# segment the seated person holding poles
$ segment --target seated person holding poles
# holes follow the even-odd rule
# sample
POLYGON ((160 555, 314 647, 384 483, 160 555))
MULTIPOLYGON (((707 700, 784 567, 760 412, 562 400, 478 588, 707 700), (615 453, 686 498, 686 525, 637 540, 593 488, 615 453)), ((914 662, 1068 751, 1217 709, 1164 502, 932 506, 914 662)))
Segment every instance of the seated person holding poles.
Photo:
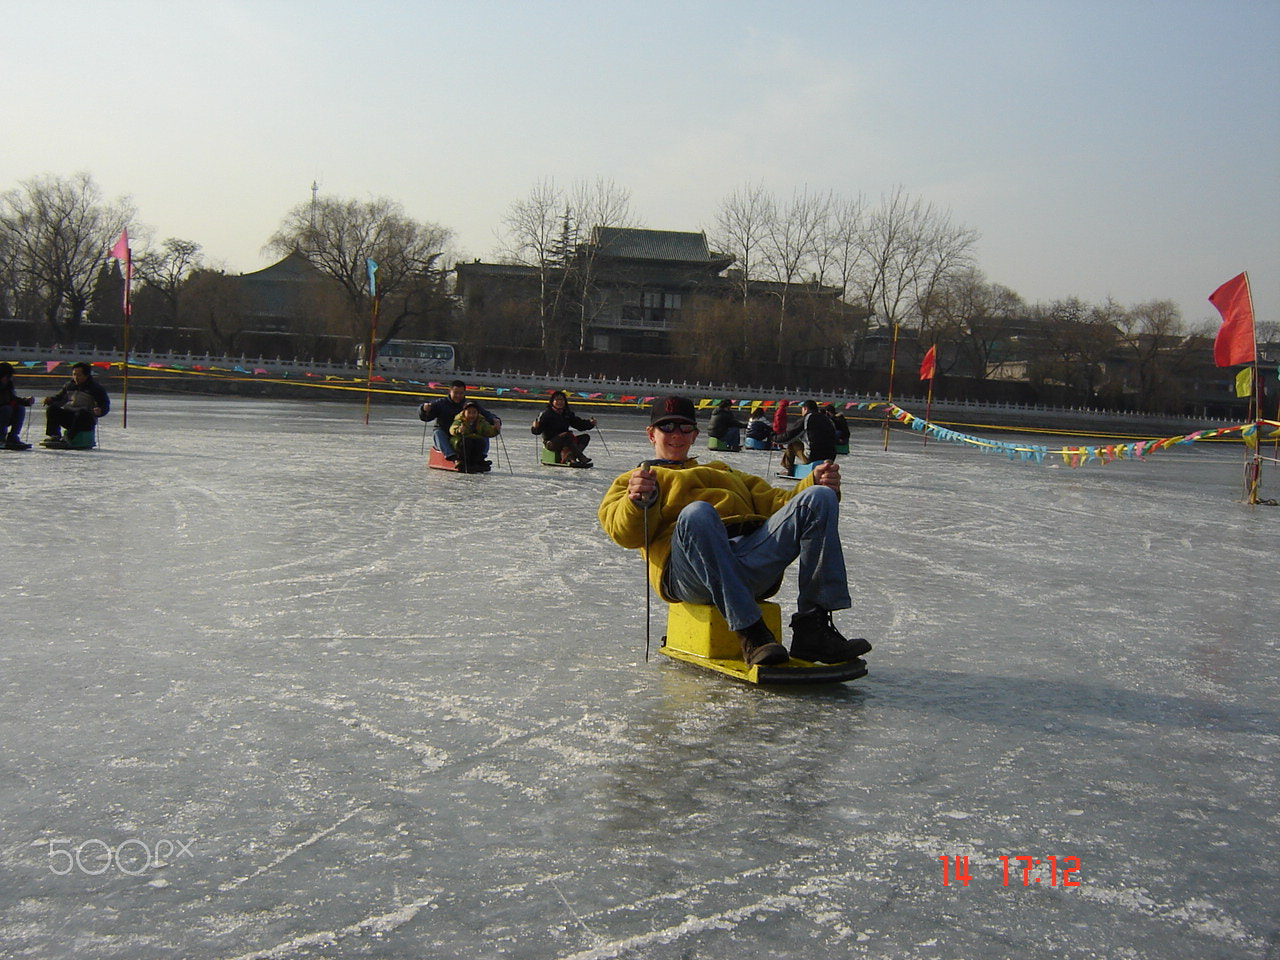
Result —
POLYGON ((0 362, 0 441, 6 450, 21 451, 29 450, 31 445, 20 439, 26 416, 26 408, 34 404, 34 398, 30 396, 22 397, 17 395, 13 382, 14 367, 8 362, 0 362))
POLYGON ((802 414, 800 422, 790 430, 774 437, 776 442, 784 449, 780 465, 785 474, 796 475, 795 465, 833 461, 836 455, 836 431, 832 419, 820 411, 816 402, 812 400, 805 400, 802 405, 802 414))
POLYGON ((92 442, 84 443, 79 438, 87 432, 91 437, 98 420, 109 412, 110 403, 107 391, 93 378, 91 366, 85 362, 77 362, 71 367, 71 378, 57 394, 45 398, 43 402, 46 407, 46 437, 42 442, 43 447, 66 449, 75 446, 93 446, 92 442))
POLYGON ((469 473, 488 472, 492 464, 486 457, 489 439, 497 435, 498 429, 483 417, 478 402, 468 399, 450 427, 450 437, 456 456, 457 472, 469 473))
POLYGON ((840 472, 832 461, 817 466, 793 491, 774 488, 761 478, 716 461, 703 465, 689 454, 698 434, 695 407, 687 397, 669 396, 654 400, 647 434, 656 457, 617 477, 603 498, 598 514, 604 531, 622 547, 644 551, 650 584, 664 600, 714 606, 740 640, 743 660, 750 665, 784 664, 791 656, 814 662, 834 663, 855 660, 872 648, 865 639, 845 639, 832 623, 832 612, 851 606, 838 527, 840 472), (799 587, 790 654, 766 626, 757 602, 776 591, 788 566, 798 559, 799 587))
MULTIPOLYGON (((448 388, 447 395, 421 404, 418 414, 420 419, 427 423, 434 421, 436 425, 433 434, 433 445, 448 461, 456 461, 456 455, 451 436, 451 428, 467 401, 465 382, 455 379, 448 388)), ((492 436, 501 431, 501 419, 477 404, 480 416, 495 428, 492 436)), ((483 440, 483 453, 487 457, 489 442, 486 436, 483 440)))
POLYGON ((735 452, 741 449, 741 433, 748 425, 735 415, 731 400, 725 398, 720 400, 710 419, 708 430, 709 436, 718 444, 709 444, 710 448, 735 452))
POLYGON ((559 462, 577 467, 590 467, 593 461, 585 456, 584 452, 591 438, 585 433, 575 435, 574 430, 587 431, 597 426, 596 418, 582 418, 576 415, 569 406, 566 393, 562 390, 557 390, 552 393, 547 406, 532 423, 531 433, 542 437, 543 448, 555 454, 559 462))

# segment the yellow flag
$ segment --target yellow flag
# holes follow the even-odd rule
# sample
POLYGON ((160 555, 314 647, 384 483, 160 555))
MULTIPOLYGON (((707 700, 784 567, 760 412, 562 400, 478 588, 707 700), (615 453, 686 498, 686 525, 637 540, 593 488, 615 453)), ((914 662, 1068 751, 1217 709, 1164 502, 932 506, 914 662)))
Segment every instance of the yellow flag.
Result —
POLYGON ((1236 397, 1249 397, 1252 393, 1252 367, 1246 367, 1237 373, 1235 384, 1236 397))

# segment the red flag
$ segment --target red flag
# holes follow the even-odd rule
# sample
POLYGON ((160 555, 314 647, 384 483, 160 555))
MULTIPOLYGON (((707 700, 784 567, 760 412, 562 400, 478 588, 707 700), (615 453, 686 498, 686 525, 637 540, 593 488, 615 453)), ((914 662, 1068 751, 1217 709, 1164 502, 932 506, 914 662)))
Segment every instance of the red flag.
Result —
MULTIPOLYGON (((114 246, 110 249, 110 255, 124 265, 123 273, 125 281, 122 305, 126 326, 131 316, 131 291, 132 271, 131 252, 128 239, 127 228, 125 228, 114 246)), ((127 358, 127 342, 126 344, 126 360, 127 358)))
POLYGON ((1247 273, 1242 273, 1217 288, 1208 299, 1223 316, 1223 323, 1215 338, 1214 357, 1216 366, 1222 367, 1255 362, 1256 349, 1253 311, 1247 273))
POLYGON ((110 253, 113 258, 125 262, 130 259, 127 228, 122 231, 121 235, 116 243, 111 249, 110 253))
POLYGON ((936 370, 936 344, 929 348, 923 359, 920 370, 920 380, 933 380, 936 370))

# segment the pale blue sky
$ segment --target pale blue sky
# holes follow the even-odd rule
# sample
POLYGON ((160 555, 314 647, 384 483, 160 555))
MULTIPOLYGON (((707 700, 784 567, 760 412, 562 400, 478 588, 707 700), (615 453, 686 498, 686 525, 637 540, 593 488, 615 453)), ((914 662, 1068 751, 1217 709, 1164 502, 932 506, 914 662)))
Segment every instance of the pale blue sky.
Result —
POLYGON ((610 179, 628 190, 645 226, 680 230, 709 229, 721 198, 743 183, 761 183, 781 197, 803 187, 876 200, 899 185, 981 233, 977 254, 986 275, 1034 302, 1075 295, 1091 302, 1174 299, 1189 324, 1218 319, 1205 298, 1218 284, 1248 269, 1260 320, 1280 320, 1280 8, 1275 0, 1209 2, 809 2, 428 2, 212 2, 3 3, 5 48, 0 64, 0 191, 37 174, 89 171, 109 196, 129 195, 157 240, 174 235, 201 243, 210 258, 238 272, 267 265, 261 249, 290 206, 308 200, 313 179, 330 196, 398 198, 412 216, 452 228, 461 256, 491 257, 503 212, 540 180, 610 179))

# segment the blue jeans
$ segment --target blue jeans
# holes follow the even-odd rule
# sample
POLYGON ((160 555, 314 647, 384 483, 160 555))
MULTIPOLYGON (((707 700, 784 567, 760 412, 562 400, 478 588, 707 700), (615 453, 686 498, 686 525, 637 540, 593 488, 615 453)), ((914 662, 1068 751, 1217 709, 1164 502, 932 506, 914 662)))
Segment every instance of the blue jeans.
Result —
POLYGON ((666 593, 684 602, 715 605, 732 630, 743 630, 761 618, 756 598, 766 596, 778 585, 791 562, 799 558, 797 611, 804 613, 845 609, 851 605, 843 554, 838 532, 838 498, 832 489, 815 485, 796 495, 754 532, 730 539, 723 522, 711 504, 699 500, 682 509, 677 521, 664 579, 666 593))
POLYGON ((0 443, 8 439, 19 440, 27 411, 23 404, 11 406, 0 406, 0 443))
MULTIPOLYGON (((433 438, 434 447, 439 450, 447 457, 451 458, 456 456, 456 454, 448 430, 437 426, 434 431, 433 438)), ((487 457, 489 449, 489 441, 486 437, 483 442, 484 446, 484 455, 487 457)))

